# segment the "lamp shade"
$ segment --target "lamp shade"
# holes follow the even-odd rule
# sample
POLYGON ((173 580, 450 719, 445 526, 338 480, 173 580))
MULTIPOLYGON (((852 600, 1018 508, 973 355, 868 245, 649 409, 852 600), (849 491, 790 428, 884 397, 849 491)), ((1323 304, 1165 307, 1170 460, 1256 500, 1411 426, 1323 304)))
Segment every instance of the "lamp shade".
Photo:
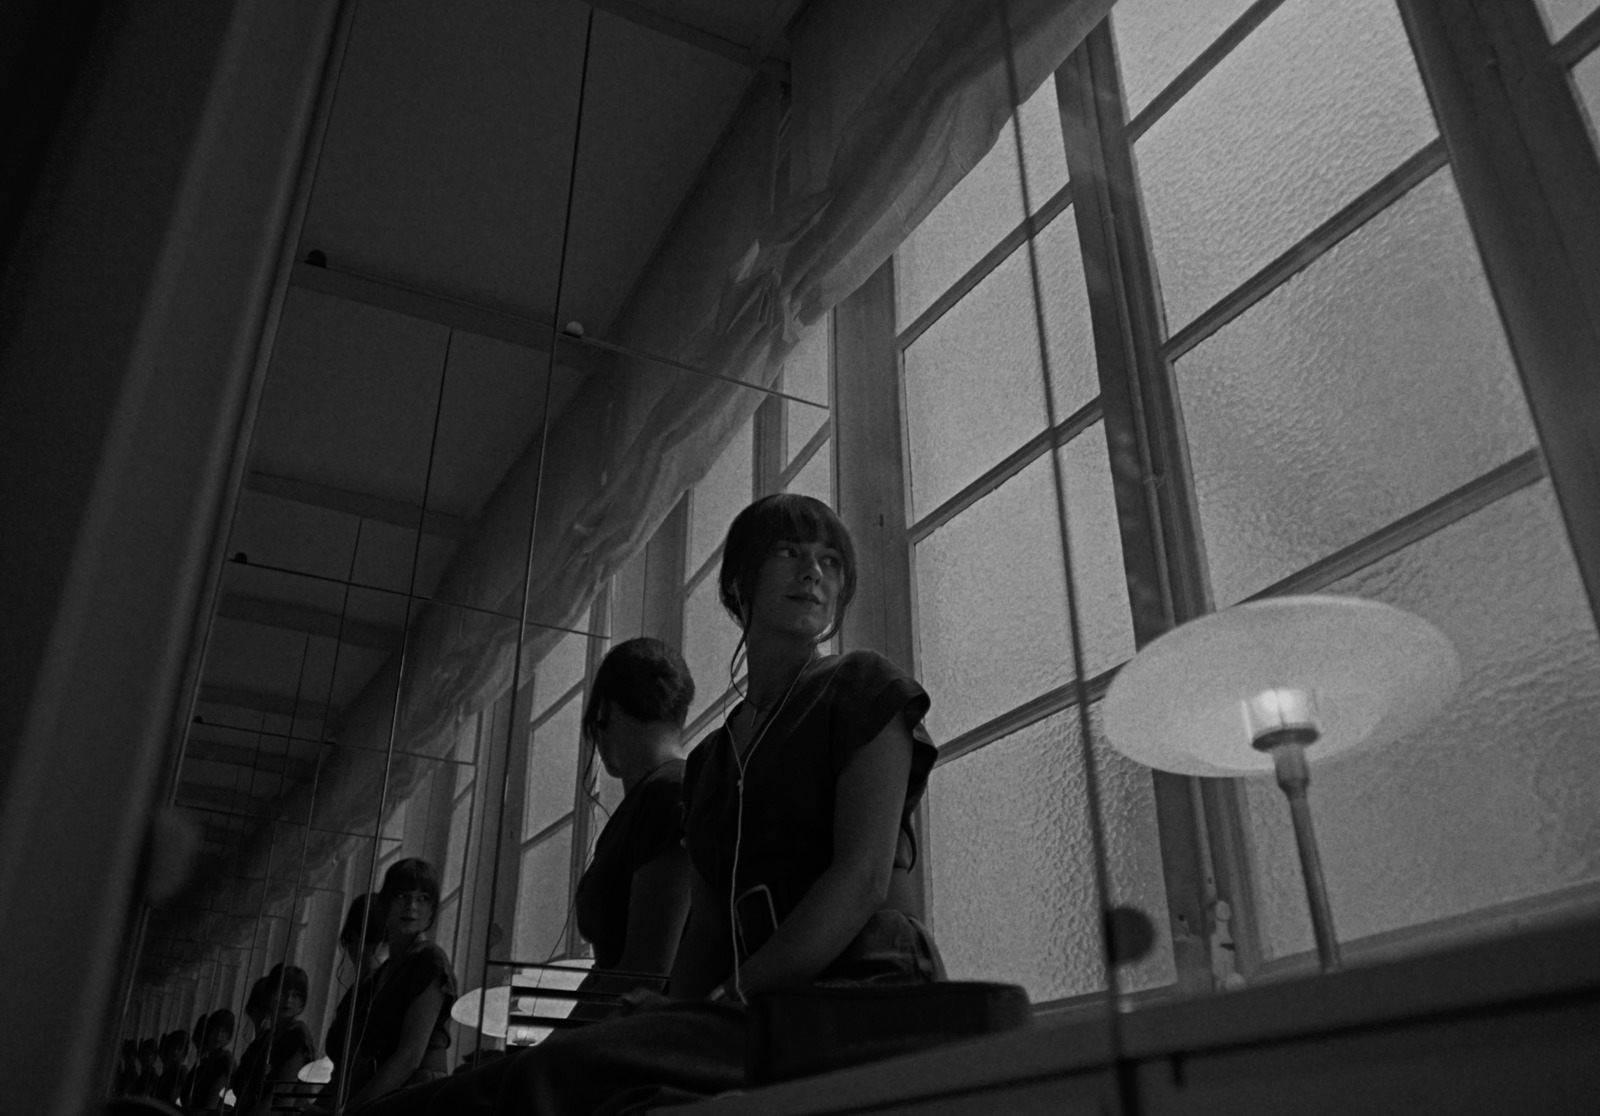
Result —
POLYGON ((1294 707, 1303 714, 1300 699, 1309 696, 1309 716, 1319 735, 1306 757, 1314 762, 1404 736, 1441 710, 1461 679, 1458 657, 1446 637, 1427 621, 1382 602, 1329 595, 1308 595, 1251 601, 1186 623, 1146 645, 1114 678, 1102 706, 1102 724, 1113 749, 1157 770, 1200 776, 1234 776, 1274 770, 1272 757, 1252 746, 1260 710, 1294 707))
POLYGON ((483 1007, 486 991, 481 987, 470 991, 457 998, 451 1008, 451 1018, 456 1022, 474 1029, 479 1027, 481 1005, 482 1009, 482 1033, 488 1037, 504 1038, 507 1030, 507 1019, 511 996, 510 986, 501 985, 487 989, 487 1005, 483 1007))

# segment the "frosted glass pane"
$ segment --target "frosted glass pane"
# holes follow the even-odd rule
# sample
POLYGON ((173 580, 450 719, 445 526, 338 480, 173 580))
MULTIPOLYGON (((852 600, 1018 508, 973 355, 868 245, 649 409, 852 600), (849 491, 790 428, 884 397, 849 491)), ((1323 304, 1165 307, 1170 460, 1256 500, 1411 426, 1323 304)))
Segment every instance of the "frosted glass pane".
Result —
MULTIPOLYGON (((919 519, 1041 431, 1046 422, 1033 296, 1025 245, 1014 253, 905 351, 904 366, 914 517, 919 519)), ((1037 241, 1047 334, 1059 418, 1091 401, 1098 392, 1091 323, 1075 222, 1069 209, 1047 227, 1037 241)))
POLYGON ((472 795, 463 795, 453 806, 447 848, 441 881, 441 889, 447 894, 460 888, 463 882, 472 811, 472 795))
POLYGON ((831 470, 832 446, 825 442, 786 487, 786 491, 816 498, 832 507, 834 503, 831 470))
MULTIPOLYGON (((1548 483, 1539 482, 1363 571, 1332 591, 1387 601, 1433 621, 1452 640, 1462 660, 1463 683, 1450 707, 1426 730, 1376 751, 1356 754, 1313 770, 1310 799, 1339 937, 1351 940, 1600 880, 1600 755, 1593 730, 1600 717, 1600 646, 1548 483)), ((1273 956, 1313 948, 1285 802, 1270 778, 1249 780, 1250 836, 1257 868, 1264 944, 1273 956)))
POLYGON ((1536 443, 1520 387, 1451 177, 1441 171, 1266 300, 1180 361, 1177 371, 1215 597, 1219 604, 1233 603, 1488 471, 1536 443))
POLYGON ((1137 153, 1151 235, 1170 327, 1180 328, 1432 139, 1436 129, 1393 0, 1292 0, 1272 15, 1138 142, 1137 153))
MULTIPOLYGON (((800 337, 784 362, 784 393, 821 404, 825 414, 829 399, 827 384, 827 351, 829 347, 829 321, 835 316, 827 313, 800 332, 800 337)), ((789 441, 796 450, 805 444, 805 434, 797 441, 789 441)), ((818 408, 800 408, 800 411, 818 411, 818 408)), ((790 412, 790 425, 794 420, 794 413, 790 412)))
POLYGON ((581 681, 585 675, 588 636, 569 634, 562 637, 536 666, 533 705, 530 716, 537 717, 581 681))
MULTIPOLYGON (((941 743, 1071 679, 1072 666, 1052 471, 1047 454, 918 545, 915 553, 920 679, 934 697, 927 724, 941 743)), ((1087 670, 1094 675, 1133 654, 1131 623, 1103 429, 1098 423, 1062 450, 1076 583, 1081 603, 1087 670)))
MULTIPOLYGON (((902 243, 894 258, 899 329, 906 327, 1021 222, 1023 214, 1014 135, 1009 120, 988 153, 902 243)), ((1068 181, 1054 82, 1048 79, 1022 106, 1021 119, 1029 176, 1030 196, 1035 212, 1068 181)))
POLYGON ((696 695, 689 714, 691 720, 723 694, 730 685, 729 670, 731 657, 739 638, 739 629, 718 600, 718 581, 715 570, 698 584, 686 603, 684 622, 684 658, 696 686, 696 695))
POLYGON ((459 899, 453 899, 446 902, 441 906, 430 937, 450 955, 454 957, 461 953, 456 938, 459 910, 459 899))
POLYGON ((1597 0, 1538 0, 1539 6, 1543 11, 1552 40, 1560 39, 1576 26, 1584 17, 1600 6, 1597 0))
POLYGON ((693 488, 688 559, 687 567, 690 572, 696 571, 723 541, 732 519, 752 500, 754 483, 753 420, 743 425, 701 482, 693 488))
MULTIPOLYGON (((952 978, 1021 983, 1035 1002, 1097 991, 1105 988, 1080 730, 1076 710, 1064 711, 933 771, 929 789, 931 872, 929 903, 933 931, 952 978)), ((1123 975, 1124 990, 1164 985, 1174 980, 1169 928, 1149 770, 1107 749, 1095 723, 1096 763, 1114 902, 1134 904, 1151 917, 1158 936, 1149 958, 1123 975)))
POLYGON ((1572 68, 1572 78, 1580 101, 1587 115, 1592 141, 1600 140, 1600 50, 1588 55, 1572 68))
POLYGON ((784 393, 820 404, 820 406, 809 406, 792 402, 787 402, 787 448, 784 454, 785 463, 791 461, 810 437, 828 418, 828 408, 831 402, 829 369, 830 349, 830 313, 801 333, 800 338, 784 363, 782 385, 784 393))
POLYGON ((1192 61, 1208 47, 1251 5, 1252 0, 1120 0, 1112 11, 1112 23, 1124 87, 1127 118, 1132 119, 1192 61))
POLYGON ((522 852, 518 887, 514 939, 514 960, 525 963, 543 963, 559 953, 563 945, 569 898, 571 831, 570 825, 522 852))
POLYGON ((580 749, 582 694, 569 700, 533 732, 527 768, 527 789, 524 807, 523 839, 531 837, 573 809, 576 787, 578 754, 580 749))

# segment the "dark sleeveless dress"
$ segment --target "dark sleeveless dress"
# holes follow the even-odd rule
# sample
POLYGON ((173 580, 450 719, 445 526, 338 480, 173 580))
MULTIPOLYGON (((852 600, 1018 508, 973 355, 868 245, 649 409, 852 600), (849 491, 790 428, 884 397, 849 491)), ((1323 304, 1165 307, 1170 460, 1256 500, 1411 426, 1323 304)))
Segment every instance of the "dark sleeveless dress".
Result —
MULTIPOLYGON (((745 1087, 744 1008, 727 1002, 674 1001, 584 1027, 556 1033, 531 1050, 504 1057, 471 1072, 387 1097, 362 1111, 373 1116, 624 1116, 745 1087)), ((883 657, 868 651, 824 659, 807 669, 756 750, 747 757, 744 821, 737 882, 746 890, 761 883, 771 891, 779 922, 831 862, 834 787, 847 761, 898 716, 913 734, 913 760, 901 819, 908 819, 923 794, 936 751, 920 724, 930 701, 920 686, 883 657)), ((719 892, 731 886, 738 783, 725 730, 718 728, 689 757, 684 788, 688 850, 696 867, 719 892)), ((915 918, 888 908, 871 917, 851 945, 817 979, 825 984, 918 983, 943 978, 931 937, 915 918)), ((904 829, 895 863, 904 866, 915 853, 904 829)))

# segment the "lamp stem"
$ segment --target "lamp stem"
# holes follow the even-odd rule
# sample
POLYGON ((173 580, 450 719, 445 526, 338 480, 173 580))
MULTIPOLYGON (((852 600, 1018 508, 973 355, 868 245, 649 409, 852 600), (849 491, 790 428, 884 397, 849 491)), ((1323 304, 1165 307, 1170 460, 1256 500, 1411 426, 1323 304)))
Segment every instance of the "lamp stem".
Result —
POLYGON ((1342 966, 1325 881, 1308 802, 1310 771, 1305 755, 1305 744, 1298 739, 1287 739, 1270 746, 1278 784, 1288 800, 1320 964, 1324 972, 1336 971, 1342 966))

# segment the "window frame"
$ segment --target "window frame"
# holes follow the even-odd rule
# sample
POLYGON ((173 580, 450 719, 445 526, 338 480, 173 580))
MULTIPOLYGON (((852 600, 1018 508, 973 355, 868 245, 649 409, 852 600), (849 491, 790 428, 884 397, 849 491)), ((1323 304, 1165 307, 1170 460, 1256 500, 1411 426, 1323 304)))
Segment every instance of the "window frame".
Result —
MULTIPOLYGON (((892 610, 909 617, 915 662, 915 545, 1049 450, 1099 420, 1105 421, 1138 646, 1214 607, 1173 369, 1176 360, 1244 313, 1446 165, 1455 177, 1539 432, 1540 444, 1264 589, 1251 598, 1316 591, 1548 476, 1553 480, 1593 612, 1600 571, 1600 432, 1571 432, 1552 444, 1540 410, 1569 413, 1579 393, 1563 369, 1550 367, 1550 313, 1532 304, 1540 254, 1565 253, 1567 304, 1587 300, 1589 315, 1570 314, 1561 338, 1600 367, 1600 289, 1600 242, 1572 214, 1600 215, 1600 167, 1565 70, 1600 46, 1600 12, 1591 13, 1557 43, 1548 44, 1533 0, 1516 0, 1515 11, 1473 0, 1471 13, 1446 12, 1441 0, 1400 0, 1400 10, 1440 134, 1168 337, 1134 163, 1133 144, 1284 2, 1257 0, 1129 121, 1125 117, 1110 15, 1066 59, 1055 75, 1069 182, 1003 238, 892 339, 898 415, 874 419, 871 437, 896 439, 896 453, 907 460, 904 353, 927 329, 1050 220, 1073 208, 1089 287, 1101 395, 1006 457, 915 523, 903 516, 905 572, 884 586, 892 610), (1539 70, 1539 80, 1508 90, 1500 73, 1468 72, 1483 52, 1513 56, 1518 68, 1539 70), (1526 242, 1526 211, 1535 191, 1557 195, 1537 230, 1536 248, 1526 242), (1522 129, 1558 116, 1553 139, 1528 152, 1514 151, 1522 129), (1486 94, 1494 107, 1487 122, 1478 115, 1486 94)), ((1232 964, 1247 979, 1268 979, 1303 970, 1309 953, 1262 962, 1241 788, 1236 780, 1199 780, 1152 771, 1174 942, 1188 930, 1197 948, 1174 948, 1177 984, 1134 997, 1135 1001, 1212 988, 1231 963, 1213 954, 1220 902, 1231 906, 1232 964)), ((1600 885, 1561 898, 1513 904, 1382 935, 1363 952, 1383 956, 1453 943, 1490 928, 1556 921, 1600 908, 1600 885)), ((963 733, 942 747, 939 763, 951 762, 1076 703, 1075 686, 1061 686, 963 733)), ((886 291, 874 296, 895 331, 892 271, 886 291)), ((1115 669, 1087 680, 1092 701, 1103 694, 1115 669)), ((1053 1005, 1066 1012, 1101 996, 1093 993, 1053 1005)), ((841 493, 859 489, 861 480, 846 473, 836 482, 841 493)))

